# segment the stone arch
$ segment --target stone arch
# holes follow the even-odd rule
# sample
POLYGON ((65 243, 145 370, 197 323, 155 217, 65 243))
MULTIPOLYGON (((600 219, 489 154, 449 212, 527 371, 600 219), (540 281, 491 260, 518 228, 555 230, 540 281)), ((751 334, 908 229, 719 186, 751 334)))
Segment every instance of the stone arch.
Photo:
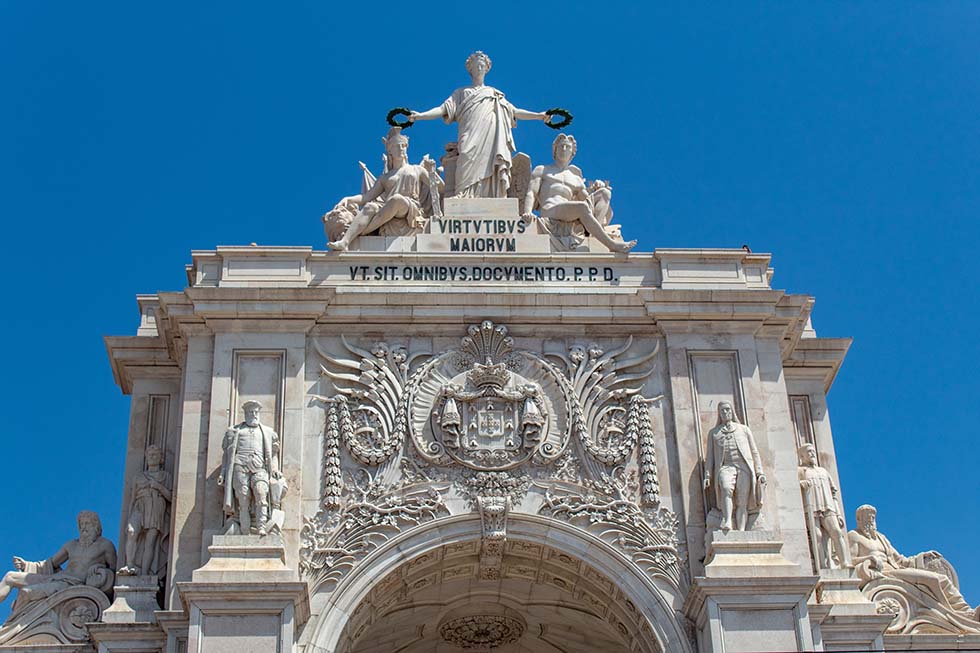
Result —
MULTIPOLYGON (((566 609, 579 612, 586 623, 594 623, 599 615, 595 599, 610 607, 605 621, 629 643, 628 650, 656 653, 664 651, 689 653, 693 650, 683 616, 671 606, 670 599, 654 581, 613 546, 582 530, 560 521, 542 516, 514 513, 508 517, 506 555, 514 556, 509 565, 523 556, 516 547, 537 547, 541 555, 523 552, 535 562, 526 566, 536 574, 530 584, 550 583, 560 594, 563 582, 574 581, 577 601, 560 597, 566 609), (610 588, 605 594, 595 588, 608 581, 610 588), (566 573, 553 573, 564 564, 566 573)), ((443 573, 470 574, 459 569, 477 562, 482 528, 478 515, 470 514, 437 519, 400 534, 370 553, 330 593, 312 596, 313 616, 304 631, 302 639, 308 653, 347 653, 358 650, 357 643, 371 619, 398 612, 398 594, 426 588, 409 588, 406 578, 417 584, 415 571, 426 572, 426 566, 441 562, 437 574, 421 574, 438 585, 446 582, 443 573)), ((499 622, 507 624, 512 612, 536 603, 535 595, 508 596, 506 591, 492 597, 474 585, 471 600, 480 604, 498 603, 499 622)), ((440 624, 449 623, 456 614, 466 615, 461 597, 447 596, 431 613, 440 615, 440 624)))

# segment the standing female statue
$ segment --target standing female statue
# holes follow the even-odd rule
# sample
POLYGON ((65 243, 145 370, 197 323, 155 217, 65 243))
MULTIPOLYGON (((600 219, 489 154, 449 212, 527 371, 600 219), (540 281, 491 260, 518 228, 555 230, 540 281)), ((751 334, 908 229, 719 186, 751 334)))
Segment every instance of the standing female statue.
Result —
POLYGON ((516 149, 511 131, 517 120, 549 120, 545 112, 533 112, 518 108, 506 100, 502 92, 483 83, 492 63, 490 58, 480 50, 467 57, 466 67, 471 76, 472 84, 455 90, 442 104, 424 112, 412 112, 409 116, 410 122, 443 118, 446 123, 458 122, 458 157, 455 170, 455 197, 506 197, 511 183, 511 155, 516 149))

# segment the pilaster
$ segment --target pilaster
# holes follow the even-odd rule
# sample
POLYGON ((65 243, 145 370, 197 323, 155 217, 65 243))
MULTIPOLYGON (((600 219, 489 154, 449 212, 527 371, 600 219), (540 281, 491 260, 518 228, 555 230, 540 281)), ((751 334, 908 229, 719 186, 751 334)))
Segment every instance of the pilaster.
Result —
POLYGON ((215 536, 209 550, 209 562, 194 573, 191 581, 178 584, 181 599, 188 618, 187 653, 241 653, 245 651, 291 651, 301 626, 309 617, 309 597, 307 584, 300 581, 297 571, 286 566, 281 538, 271 535, 266 537, 250 536, 215 536))

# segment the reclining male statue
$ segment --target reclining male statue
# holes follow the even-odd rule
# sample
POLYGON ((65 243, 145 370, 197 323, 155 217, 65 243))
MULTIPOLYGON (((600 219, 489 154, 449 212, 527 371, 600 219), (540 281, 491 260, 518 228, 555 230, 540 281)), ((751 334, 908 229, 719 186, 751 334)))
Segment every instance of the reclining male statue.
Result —
POLYGON ((88 585, 107 592, 112 586, 117 559, 114 544, 102 536, 101 522, 97 514, 91 511, 81 511, 77 518, 79 538, 66 542, 50 559, 38 562, 31 562, 18 557, 13 558, 14 571, 7 572, 0 581, 0 602, 6 599, 12 589, 18 589, 19 593, 8 621, 12 620, 36 601, 51 596, 64 589, 78 585, 88 585))
POLYGON ((848 533, 852 562, 856 567, 858 575, 866 585, 878 579, 894 579, 910 585, 935 599, 943 609, 969 621, 978 621, 980 608, 974 609, 965 600, 950 575, 956 576, 949 563, 936 551, 928 551, 912 557, 906 557, 899 553, 886 537, 876 529, 876 507, 862 504, 856 511, 857 528, 848 533))

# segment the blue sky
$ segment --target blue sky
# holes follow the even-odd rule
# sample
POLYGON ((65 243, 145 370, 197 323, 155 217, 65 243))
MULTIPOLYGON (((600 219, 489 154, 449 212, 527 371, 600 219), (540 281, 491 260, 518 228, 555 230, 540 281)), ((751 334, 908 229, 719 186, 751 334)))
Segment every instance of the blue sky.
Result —
MULTIPOLYGON (((0 333, 6 346, 2 396, 8 400, 7 481, 0 504, 11 523, 0 531, 0 557, 45 558, 74 534, 74 514, 85 507, 101 513, 107 536, 117 539, 129 402, 113 383, 101 336, 136 332, 135 294, 183 288, 190 250, 245 243, 324 246, 320 215, 342 196, 359 190, 358 159, 379 170, 385 112, 395 105, 427 110, 468 79, 462 63, 470 51, 483 48, 494 60, 488 81, 526 110, 566 107, 574 112, 579 164, 588 176, 612 180, 616 218, 641 252, 658 247, 740 247, 773 253, 774 287, 816 296, 813 323, 821 335, 856 338, 829 399, 850 528, 857 504, 877 504, 881 528, 905 554, 937 548, 956 565, 967 600, 980 603, 976 397, 980 395, 976 258, 980 226, 980 3, 698 3, 579 3, 414 4, 338 3, 101 3, 0 1, 0 206, 7 234, 5 298, 0 333)), ((411 157, 438 156, 454 129, 433 121, 411 129, 411 157)), ((535 161, 547 158, 554 133, 535 123, 521 123, 514 138, 535 161)))

